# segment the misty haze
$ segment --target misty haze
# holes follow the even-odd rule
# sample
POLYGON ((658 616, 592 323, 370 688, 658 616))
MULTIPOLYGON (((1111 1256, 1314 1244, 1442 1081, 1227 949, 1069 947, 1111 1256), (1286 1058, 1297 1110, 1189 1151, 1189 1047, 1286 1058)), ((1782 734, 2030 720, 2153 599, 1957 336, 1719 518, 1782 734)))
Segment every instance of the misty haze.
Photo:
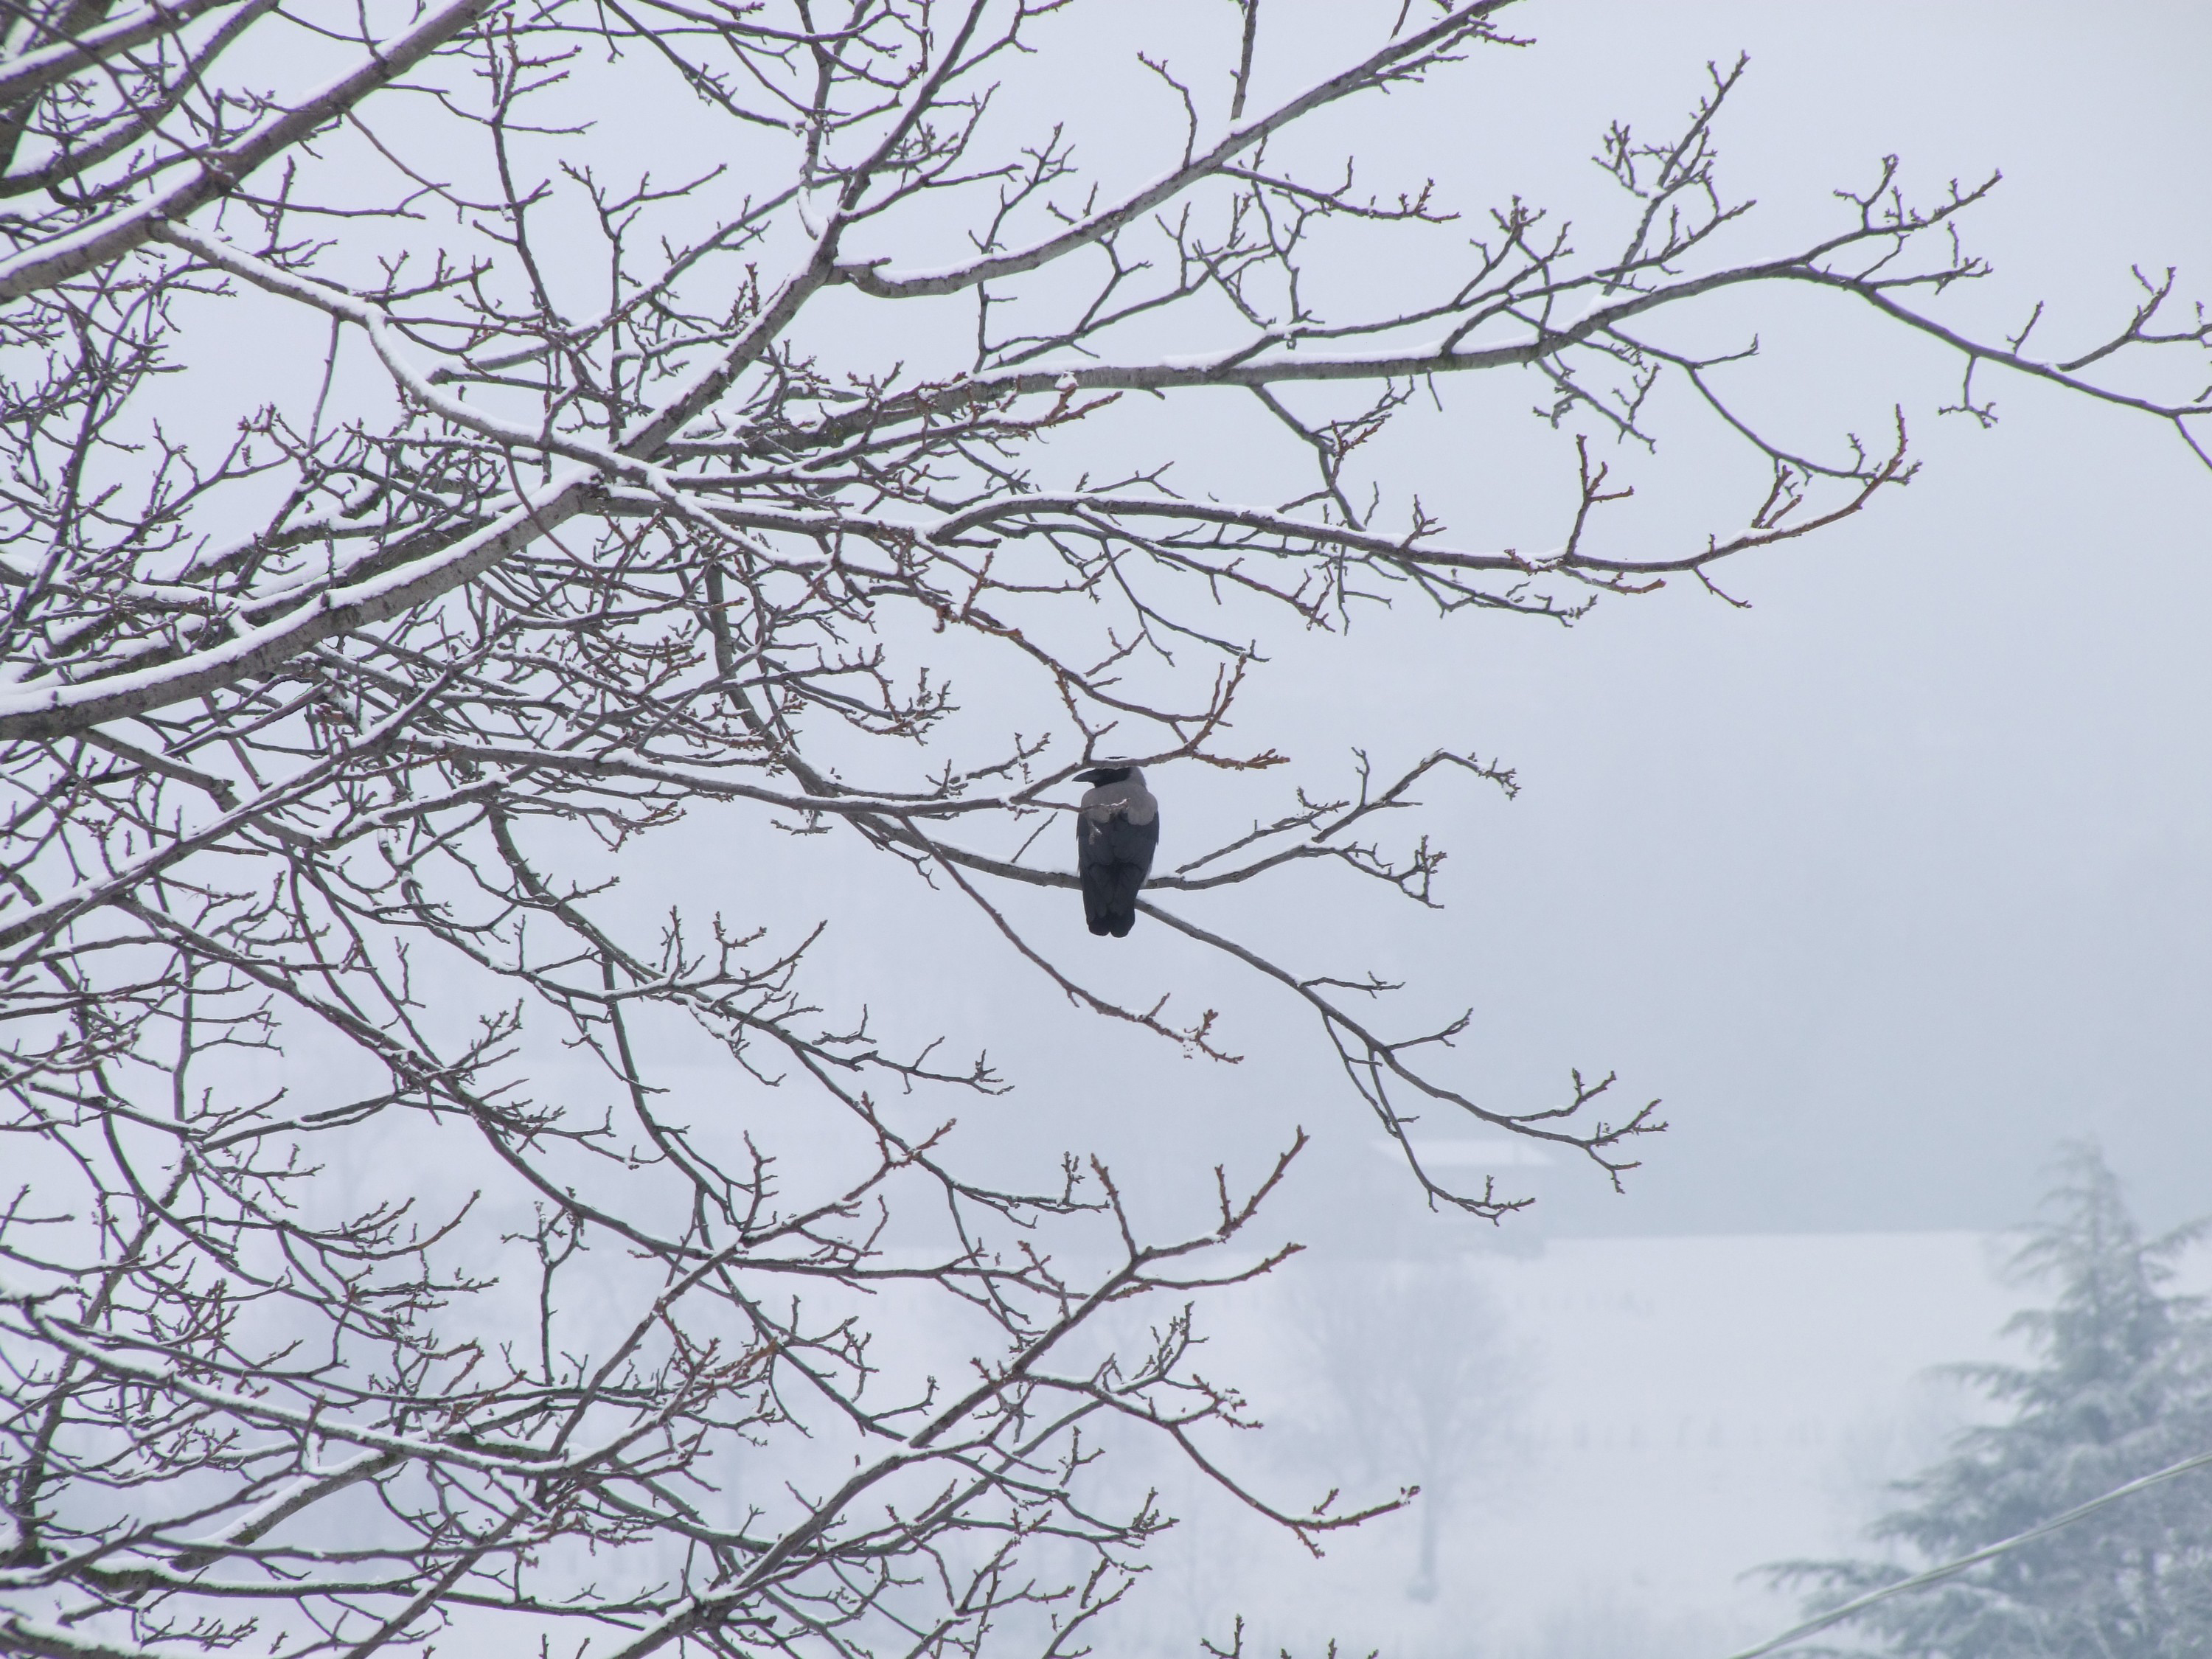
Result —
POLYGON ((251 0, 20 0, 0 16, 0 1654, 856 1659, 2212 1656, 2212 13, 2195 6, 1433 3, 1383 0, 436 0, 338 9, 251 0))

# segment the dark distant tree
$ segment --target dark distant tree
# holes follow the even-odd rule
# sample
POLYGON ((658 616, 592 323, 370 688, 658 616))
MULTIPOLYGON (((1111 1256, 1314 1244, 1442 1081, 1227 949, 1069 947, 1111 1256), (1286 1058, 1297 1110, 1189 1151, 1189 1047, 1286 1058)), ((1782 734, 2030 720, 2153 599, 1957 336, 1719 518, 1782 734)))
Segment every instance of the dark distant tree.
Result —
POLYGON ((1350 1464, 1369 1480, 1416 1486, 1417 1563, 1407 1591, 1414 1601, 1431 1601, 1440 1589, 1439 1553, 1444 1523, 1510 1435, 1522 1402, 1522 1364, 1495 1299, 1480 1279, 1462 1262, 1374 1263, 1313 1276, 1297 1308, 1294 1323, 1304 1340, 1306 1371, 1321 1388, 1314 1424, 1322 1444, 1350 1449, 1350 1464))
MULTIPOLYGON (((1779 1575, 1816 1585, 1815 1612, 2023 1534, 2112 1490, 2212 1449, 2212 1326, 2201 1299, 2167 1290, 2176 1254, 2202 1236, 2203 1223, 2148 1241, 2142 1237, 2112 1172, 2094 1148, 2075 1147, 2015 1264, 2055 1287, 2051 1305, 2017 1315, 2008 1328, 2029 1340, 2033 1364, 1956 1368, 2009 1415, 1962 1434, 1951 1457, 1899 1486, 1907 1503, 1875 1524, 1872 1535, 1900 1547, 1907 1560, 1789 1564, 1779 1575)), ((1879 1602, 1853 1621, 1884 1652, 1924 1659, 2198 1659, 2212 1652, 2212 1468, 2155 1485, 1936 1583, 1879 1602)))
POLYGON ((58 1654, 505 1655, 1073 1656, 1166 1523, 1142 1497, 1109 1504, 1101 1455, 1156 1436, 1308 1541, 1353 1516, 1260 1492, 1207 1450, 1238 1397, 1192 1370, 1190 1297, 1277 1259, 1253 1215, 1302 1138, 1295 1121, 1186 1226, 1141 1232, 1077 1113, 1024 1099, 1069 1154, 1022 1175, 939 1127, 1012 1083, 987 1060, 1008 1007, 940 1033, 878 951, 833 996, 811 951, 817 925, 884 927, 848 899, 859 866, 931 905, 945 981, 1035 975, 1088 1018, 1224 1064, 1238 1048, 1191 990, 1223 970, 1297 1013, 1352 1110, 1371 1113, 1430 1202, 1495 1219, 1514 1198, 1423 1165, 1412 1116, 1534 1138, 1617 1176, 1656 1120, 1592 1074, 1534 1100, 1496 1099, 1454 1019, 1395 1016, 1385 981, 1322 953, 1322 912, 1442 896, 1422 793, 1510 783, 1449 708, 1375 702, 1403 763, 1370 775, 1243 741, 1238 702, 1279 642, 1402 601, 1449 629, 1505 618, 1543 623, 1808 536, 1896 498, 1912 470, 1902 411, 1858 436, 1820 394, 1862 374, 1845 317, 1958 364, 1972 416, 2002 368, 2189 439, 2207 335, 2158 275, 2110 318, 1990 319, 1960 303, 1988 270, 1960 233, 1993 183, 1913 185, 1893 160, 1805 184, 1825 222, 1771 232, 1722 180, 1717 139, 1741 66, 1716 68, 1665 131, 1601 125, 1575 225, 1510 191, 1448 203, 1419 175, 1370 179, 1362 140, 1514 62, 1502 4, 1341 0, 1285 24, 1273 9, 984 0, 447 0, 343 6, 247 0, 13 0, 0 10, 0 1648, 58 1654), (1109 757, 1145 767, 1172 800, 1201 768, 1237 781, 1249 805, 1210 840, 1186 810, 1138 902, 1153 982, 1115 989, 1074 917, 1070 780, 1109 757), (1530 411, 1548 456, 1455 522, 1383 434, 1403 419, 1457 421, 1452 472, 1530 411), (666 912, 620 884, 658 860, 693 876, 666 912), (1673 469, 1692 494, 1646 519, 1626 474, 1673 469), (1757 348, 1778 329, 1809 344, 1774 374, 1757 348))

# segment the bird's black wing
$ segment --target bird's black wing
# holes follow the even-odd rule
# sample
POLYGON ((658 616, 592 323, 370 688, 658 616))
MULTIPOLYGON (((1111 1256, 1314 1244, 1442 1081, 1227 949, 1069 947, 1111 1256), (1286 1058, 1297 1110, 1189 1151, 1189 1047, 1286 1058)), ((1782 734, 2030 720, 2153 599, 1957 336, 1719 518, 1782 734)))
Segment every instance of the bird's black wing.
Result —
POLYGON ((1146 823, 1135 824, 1118 813, 1100 823, 1085 817, 1079 819, 1078 872, 1084 894, 1087 924, 1091 933, 1124 937, 1133 925, 1135 896, 1146 878, 1158 838, 1158 816, 1146 823))
POLYGON ((1159 840, 1159 823, 1156 810, 1151 820, 1139 824, 1117 815, 1106 827, 1115 863, 1134 870, 1139 884, 1148 873, 1159 840))

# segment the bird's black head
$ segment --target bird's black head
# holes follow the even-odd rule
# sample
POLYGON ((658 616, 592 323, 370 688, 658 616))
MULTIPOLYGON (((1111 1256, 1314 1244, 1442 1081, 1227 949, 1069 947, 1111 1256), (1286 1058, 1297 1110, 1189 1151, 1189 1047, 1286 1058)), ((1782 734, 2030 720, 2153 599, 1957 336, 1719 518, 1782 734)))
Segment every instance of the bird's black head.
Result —
POLYGON ((1117 767, 1103 767, 1075 775, 1075 781, 1097 785, 1107 785, 1125 781, 1131 776, 1133 768, 1124 765, 1117 767))

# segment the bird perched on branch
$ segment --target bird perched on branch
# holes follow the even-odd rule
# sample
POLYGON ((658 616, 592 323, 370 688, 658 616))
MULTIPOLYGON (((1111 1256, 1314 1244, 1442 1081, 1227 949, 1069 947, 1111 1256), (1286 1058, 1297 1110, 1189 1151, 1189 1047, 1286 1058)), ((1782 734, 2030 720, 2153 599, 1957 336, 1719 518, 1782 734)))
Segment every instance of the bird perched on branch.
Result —
POLYGON ((1078 816, 1078 866, 1088 927, 1091 934, 1126 937, 1134 923, 1136 895, 1146 878, 1158 838, 1158 803, 1146 787, 1140 769, 1129 765, 1109 765, 1077 775, 1076 781, 1094 785, 1082 796, 1078 816))

